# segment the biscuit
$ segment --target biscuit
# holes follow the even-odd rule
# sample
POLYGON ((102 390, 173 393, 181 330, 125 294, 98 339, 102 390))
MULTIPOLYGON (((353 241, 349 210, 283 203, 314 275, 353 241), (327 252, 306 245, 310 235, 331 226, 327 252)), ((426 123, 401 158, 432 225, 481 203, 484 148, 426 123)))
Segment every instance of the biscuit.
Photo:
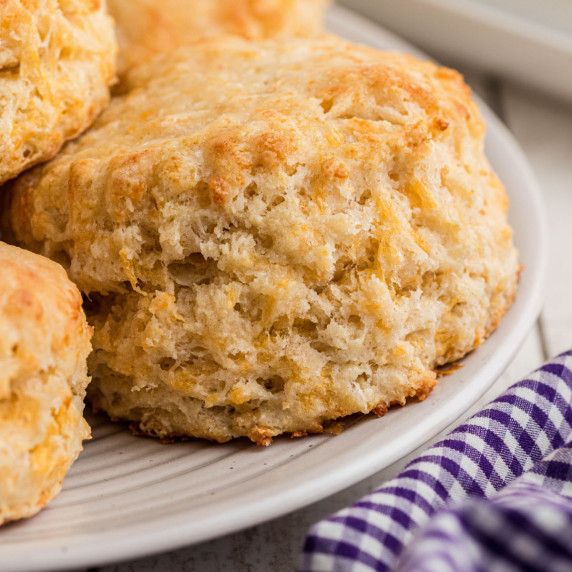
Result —
POLYGON ((90 349, 91 328, 87 324, 81 305, 81 295, 58 264, 34 254, 0 242, 0 392, 0 523, 34 515, 60 491, 65 474, 82 449, 82 440, 89 437, 89 428, 82 415, 85 390, 88 381, 86 360, 90 349))
POLYGON ((264 39, 275 37, 314 35, 321 31, 323 15, 328 0, 160 0, 109 0, 109 9, 116 21, 120 51, 118 65, 120 75, 130 68, 158 54, 170 51, 177 47, 191 43, 203 37, 225 34, 235 34, 251 39, 264 39))
POLYGON ((127 76, 130 94, 115 100, 85 136, 67 146, 55 160, 22 176, 13 186, 10 215, 14 239, 62 263, 89 300, 86 312, 95 329, 89 393, 94 404, 114 418, 131 419, 140 431, 164 437, 193 436, 222 441, 245 435, 262 444, 281 432, 319 432, 329 420, 358 412, 383 411, 414 396, 425 397, 435 383, 435 367, 456 360, 480 344, 496 326, 515 295, 519 265, 506 215, 508 198, 483 153, 484 122, 459 73, 405 55, 384 53, 328 37, 317 40, 249 42, 236 38, 205 41, 139 67, 127 76))
POLYGON ((65 141, 76 136, 84 130, 107 104, 109 97, 108 87, 114 78, 116 46, 112 19, 106 14, 104 0, 68 0, 62 3, 55 0, 4 0, 0 5, 0 161, 0 184, 17 175, 27 168, 54 156, 65 141))

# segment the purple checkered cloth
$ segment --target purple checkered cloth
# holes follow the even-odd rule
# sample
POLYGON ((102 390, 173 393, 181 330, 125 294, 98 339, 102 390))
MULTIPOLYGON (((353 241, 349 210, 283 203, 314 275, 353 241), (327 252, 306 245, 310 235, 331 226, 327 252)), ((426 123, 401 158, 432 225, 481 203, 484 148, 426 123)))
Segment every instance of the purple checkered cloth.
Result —
POLYGON ((314 525, 307 536, 300 572, 348 571, 361 572, 396 570, 400 572, 487 571, 572 571, 572 351, 560 355, 511 387, 507 391, 414 460, 398 476, 355 504, 314 525))

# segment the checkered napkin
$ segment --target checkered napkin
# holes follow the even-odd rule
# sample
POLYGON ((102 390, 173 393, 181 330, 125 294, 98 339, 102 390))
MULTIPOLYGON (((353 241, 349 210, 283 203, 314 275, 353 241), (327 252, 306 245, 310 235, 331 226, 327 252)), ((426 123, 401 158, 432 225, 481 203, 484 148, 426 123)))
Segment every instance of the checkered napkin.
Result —
POLYGON ((555 358, 512 387, 409 464, 401 474, 355 504, 316 524, 310 531, 304 547, 301 572, 350 571, 356 572, 383 571, 515 571, 519 570, 572 571, 572 350, 555 358))

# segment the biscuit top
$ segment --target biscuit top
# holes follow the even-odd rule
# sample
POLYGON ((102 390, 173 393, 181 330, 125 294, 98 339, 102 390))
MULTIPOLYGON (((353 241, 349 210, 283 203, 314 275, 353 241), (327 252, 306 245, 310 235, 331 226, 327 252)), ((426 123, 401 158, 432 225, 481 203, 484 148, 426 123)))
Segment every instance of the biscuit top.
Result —
POLYGON ((116 49, 112 19, 106 13, 104 0, 3 0, 0 4, 0 154, 0 183, 15 176, 26 168, 52 157, 66 140, 79 134, 102 109, 108 101, 108 86, 114 78, 116 49))
POLYGON ((506 195, 483 154, 484 123, 459 73, 401 54, 380 52, 332 38, 254 43, 230 37, 186 47, 134 70, 126 80, 132 92, 115 100, 84 136, 68 144, 55 160, 20 177, 14 185, 11 220, 16 239, 64 264, 82 291, 121 292, 134 288, 173 291, 174 263, 196 255, 198 264, 211 259, 209 279, 231 268, 244 280, 271 264, 276 269, 289 269, 287 278, 320 285, 360 259, 374 256, 369 251, 379 242, 377 275, 393 289, 417 288, 421 266, 441 272, 460 270, 467 258, 488 249, 510 249, 511 233, 506 223, 506 195))
POLYGON ((266 39, 274 37, 309 36, 321 32, 323 15, 328 0, 160 0, 109 0, 109 10, 116 21, 118 38, 120 48, 118 68, 121 75, 128 69, 158 54, 164 53, 202 38, 224 34, 236 34, 249 39, 266 39))
POLYGON ((85 370, 85 358, 90 350, 91 329, 87 324, 82 309, 82 300, 79 292, 69 279, 61 266, 45 258, 0 242, 0 401, 8 399, 15 389, 12 384, 27 380, 38 372, 57 373, 74 384, 77 380, 84 384, 85 379, 75 380, 76 372, 85 370))

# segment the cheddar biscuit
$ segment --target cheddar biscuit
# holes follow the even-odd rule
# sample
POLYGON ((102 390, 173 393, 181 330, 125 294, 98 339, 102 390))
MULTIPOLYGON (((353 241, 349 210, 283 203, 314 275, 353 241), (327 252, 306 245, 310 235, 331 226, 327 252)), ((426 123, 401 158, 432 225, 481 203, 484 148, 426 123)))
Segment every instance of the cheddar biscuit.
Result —
POLYGON ((87 324, 81 305, 81 295, 58 264, 37 255, 0 242, 0 397, 0 523, 34 515, 60 491, 65 474, 82 449, 82 440, 89 437, 89 428, 82 415, 87 381, 87 356, 90 351, 91 328, 87 324))
POLYGON ((89 393, 94 404, 114 418, 131 419, 141 431, 162 437, 193 436, 222 441, 245 435, 262 444, 283 432, 320 431, 329 420, 357 412, 382 412, 392 404, 427 395, 435 383, 435 367, 458 359, 480 344, 495 327, 514 298, 519 264, 506 214, 508 197, 482 152, 485 125, 459 73, 404 55, 380 52, 332 38, 252 43, 235 38, 217 39, 188 47, 135 69, 127 78, 130 94, 115 100, 85 136, 66 146, 61 156, 15 181, 10 214, 13 236, 21 243, 62 263, 88 299, 88 318, 95 328, 89 393))
POLYGON ((328 0, 160 0, 109 0, 109 9, 116 22, 120 50, 118 67, 121 75, 130 68, 156 55, 193 42, 204 37, 225 34, 235 34, 254 40, 293 36, 312 36, 322 31, 322 19, 328 0))
POLYGON ((69 0, 62 2, 55 0, 4 0, 0 5, 0 125, 0 184, 17 175, 27 168, 54 156, 65 141, 76 136, 84 130, 107 104, 109 97, 108 87, 114 78, 116 47, 112 19, 106 14, 104 1, 84 0, 69 0))

